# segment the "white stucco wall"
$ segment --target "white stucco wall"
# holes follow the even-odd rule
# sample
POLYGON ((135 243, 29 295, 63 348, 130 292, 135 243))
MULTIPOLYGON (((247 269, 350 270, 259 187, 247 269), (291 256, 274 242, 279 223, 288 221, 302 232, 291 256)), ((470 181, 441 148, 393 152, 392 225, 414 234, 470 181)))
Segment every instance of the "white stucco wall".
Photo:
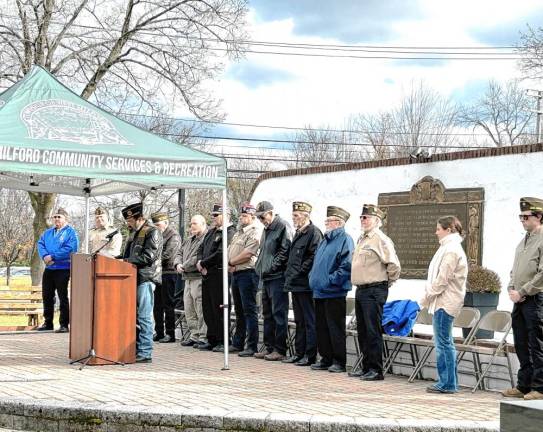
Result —
MULTIPOLYGON (((431 176, 442 181, 446 188, 460 188, 483 187, 485 191, 482 264, 497 272, 504 284, 498 309, 511 310, 512 306, 505 291, 516 245, 525 234, 517 216, 519 212, 518 200, 522 196, 543 197, 543 152, 498 156, 440 162, 425 163, 328 173, 293 176, 264 180, 257 187, 251 200, 255 204, 263 200, 270 201, 280 215, 290 221, 292 201, 301 200, 313 204, 312 221, 323 230, 327 205, 337 205, 352 213, 346 228, 356 241, 360 233, 359 217, 363 203, 377 203, 378 193, 409 191, 414 184, 425 176, 431 176)), ((391 288, 389 299, 408 298, 417 299, 423 291, 423 280, 401 280, 391 288)))

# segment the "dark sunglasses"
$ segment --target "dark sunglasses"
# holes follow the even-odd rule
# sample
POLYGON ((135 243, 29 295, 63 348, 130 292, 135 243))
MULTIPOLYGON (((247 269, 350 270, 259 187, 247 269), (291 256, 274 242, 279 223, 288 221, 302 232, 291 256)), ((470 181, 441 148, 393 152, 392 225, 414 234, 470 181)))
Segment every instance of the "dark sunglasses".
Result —
POLYGON ((531 215, 518 215, 520 221, 527 221, 530 217, 534 216, 533 214, 531 215))
POLYGON ((360 218, 362 220, 366 220, 370 218, 370 216, 366 215, 361 215, 360 218))
POLYGON ((64 216, 56 215, 51 217, 54 219, 59 219, 63 217, 64 216))

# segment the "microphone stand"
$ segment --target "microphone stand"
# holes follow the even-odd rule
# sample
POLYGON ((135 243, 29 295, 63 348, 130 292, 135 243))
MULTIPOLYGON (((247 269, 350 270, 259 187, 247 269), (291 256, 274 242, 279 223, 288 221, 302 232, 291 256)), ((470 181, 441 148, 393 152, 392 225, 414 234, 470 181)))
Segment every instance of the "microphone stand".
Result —
POLYGON ((71 361, 70 364, 81 363, 79 370, 81 370, 88 365, 91 360, 96 359, 102 360, 110 363, 124 366, 125 363, 113 360, 97 355, 94 346, 94 330, 95 308, 95 300, 96 278, 95 265, 96 267, 96 258, 99 252, 112 241, 113 237, 112 236, 99 248, 91 254, 92 264, 92 273, 93 277, 92 284, 92 303, 91 326, 91 347, 87 355, 79 359, 71 361))

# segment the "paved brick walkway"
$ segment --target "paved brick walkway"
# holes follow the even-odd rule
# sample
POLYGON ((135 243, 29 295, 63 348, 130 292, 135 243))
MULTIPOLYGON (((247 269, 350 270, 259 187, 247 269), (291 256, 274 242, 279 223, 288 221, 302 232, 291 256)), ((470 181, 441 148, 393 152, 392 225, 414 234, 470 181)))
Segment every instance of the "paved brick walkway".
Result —
POLYGON ((68 363, 68 334, 0 334, 0 400, 20 399, 58 401, 73 401, 127 406, 225 409, 228 413, 234 411, 336 416, 349 416, 376 419, 498 421, 500 395, 489 392, 477 392, 473 395, 466 389, 455 395, 435 395, 424 392, 428 382, 408 383, 406 378, 389 376, 382 382, 367 383, 340 374, 312 371, 307 368, 231 356, 230 371, 221 371, 223 355, 181 347, 177 344, 155 344, 154 363, 122 366, 88 367, 81 371, 68 363))

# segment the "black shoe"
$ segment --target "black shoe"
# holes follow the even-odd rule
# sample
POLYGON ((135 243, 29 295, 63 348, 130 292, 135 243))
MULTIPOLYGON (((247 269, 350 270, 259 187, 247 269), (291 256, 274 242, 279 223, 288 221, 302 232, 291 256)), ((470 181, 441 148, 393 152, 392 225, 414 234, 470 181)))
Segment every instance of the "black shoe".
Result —
POLYGON ((191 339, 189 339, 187 340, 181 341, 180 345, 185 347, 194 346, 199 344, 198 341, 195 341, 191 339))
POLYGON ((166 335, 166 336, 160 339, 159 340, 160 343, 175 343, 175 337, 169 336, 171 335, 166 335))
POLYGON ((153 341, 156 342, 160 341, 160 339, 161 339, 165 336, 161 336, 155 333, 153 336, 153 341))
POLYGON ((68 333, 69 331, 68 327, 64 326, 60 326, 56 331, 55 329, 55 333, 68 333))
POLYGON ((193 346, 194 349, 200 349, 198 348, 202 345, 204 345, 208 342, 197 341, 199 342, 196 342, 193 346))
POLYGON ((328 370, 328 368, 332 365, 328 363, 323 363, 322 360, 315 363, 310 366, 312 370, 328 370))
POLYGON ((426 392, 430 393, 445 394, 452 394, 455 392, 437 388, 433 385, 429 385, 431 386, 426 387, 426 392))
POLYGON ((297 366, 310 366, 315 363, 315 358, 311 358, 311 359, 306 356, 305 356, 295 363, 293 363, 297 366))
POLYGON ((361 380, 366 381, 379 381, 384 380, 384 376, 380 373, 377 372, 373 370, 371 370, 366 373, 360 377, 361 380))
POLYGON ((349 378, 350 377, 360 378, 365 374, 362 369, 359 369, 355 371, 350 371, 348 374, 349 378))
POLYGON ((238 353, 238 356, 241 357, 253 357, 256 352, 255 350, 250 349, 246 349, 238 353))
POLYGON ((210 351, 214 348, 213 347, 210 343, 206 342, 208 343, 199 344, 197 348, 199 350, 206 351, 210 351))
POLYGON ((219 344, 212 348, 212 352, 216 352, 220 353, 224 352, 224 346, 223 344, 219 344))
POLYGON ((138 355, 136 357, 136 363, 152 363, 152 358, 145 357, 138 355))
POLYGON ((291 363, 296 363, 302 359, 304 357, 302 356, 296 355, 294 356, 288 357, 282 360, 282 363, 290 364, 291 363))
POLYGON ((37 328, 37 331, 52 331, 54 329, 52 325, 50 325, 43 323, 45 324, 43 324, 37 328))
POLYGON ((346 367, 339 364, 335 363, 333 365, 328 368, 328 371, 332 373, 342 373, 346 372, 346 367))

